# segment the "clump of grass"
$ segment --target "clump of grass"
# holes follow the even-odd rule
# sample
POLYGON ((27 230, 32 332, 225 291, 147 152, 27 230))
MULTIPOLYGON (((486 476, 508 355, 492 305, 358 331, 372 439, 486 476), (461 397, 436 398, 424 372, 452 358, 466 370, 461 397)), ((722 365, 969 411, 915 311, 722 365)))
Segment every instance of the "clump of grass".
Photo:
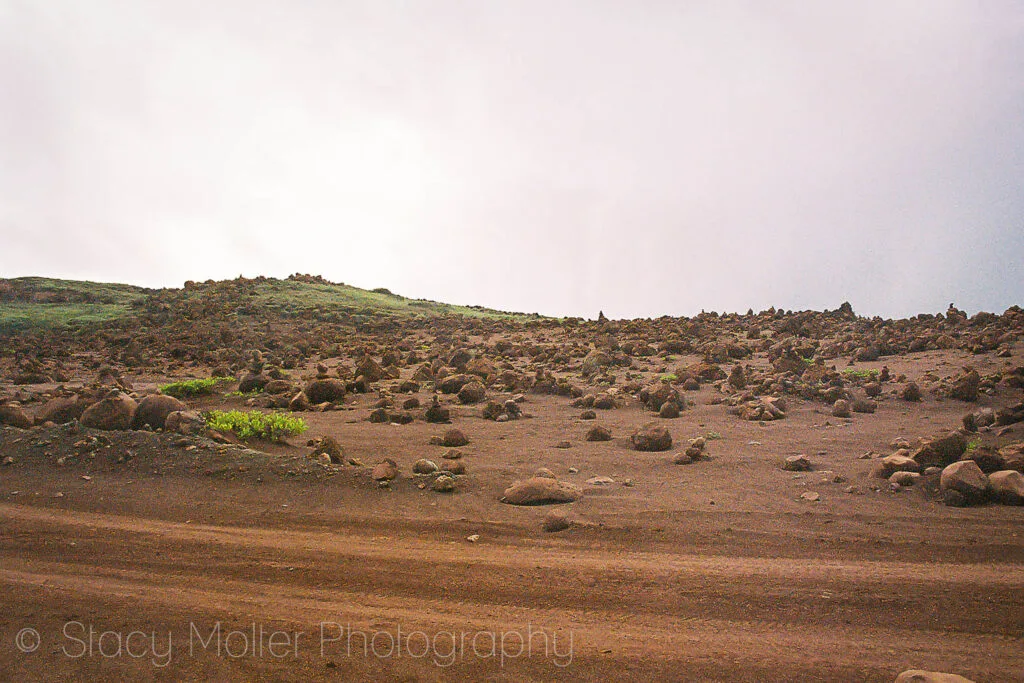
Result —
POLYGON ((303 419, 280 413, 272 413, 268 414, 257 411, 215 411, 204 413, 204 418, 208 426, 219 431, 230 431, 243 440, 253 438, 279 442, 290 436, 296 436, 306 431, 308 427, 303 419))
POLYGON ((847 368, 842 371, 843 375, 850 378, 867 379, 876 379, 878 375, 878 371, 874 370, 857 369, 853 368, 847 368))
POLYGON ((259 396, 263 393, 263 388, 257 388, 250 392, 245 392, 235 391, 224 394, 226 398, 236 397, 247 398, 251 398, 259 396))
POLYGON ((980 438, 975 438, 969 441, 965 450, 965 455, 972 455, 977 451, 981 444, 980 438))
POLYGON ((234 381, 232 378, 224 377, 213 377, 211 378, 185 380, 164 385, 159 388, 162 393, 178 398, 185 398, 213 394, 217 386, 222 383, 234 381))
POLYGON ((667 373, 660 375, 660 380, 667 382, 673 382, 677 380, 678 376, 674 373, 667 373))

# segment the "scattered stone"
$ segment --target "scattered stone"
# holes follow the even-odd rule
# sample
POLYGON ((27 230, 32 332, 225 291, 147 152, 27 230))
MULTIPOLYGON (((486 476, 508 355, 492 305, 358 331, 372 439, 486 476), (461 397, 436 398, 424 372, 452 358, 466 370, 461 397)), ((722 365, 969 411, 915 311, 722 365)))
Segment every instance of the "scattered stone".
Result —
POLYGON ((0 425, 7 425, 21 429, 30 429, 33 425, 33 420, 24 410, 20 404, 12 403, 10 404, 0 405, 0 425))
POLYGON ((968 446, 967 441, 962 433, 954 431, 944 436, 929 440, 922 444, 911 456, 921 467, 935 466, 944 467, 958 460, 963 454, 968 446))
POLYGON ((127 430, 131 428, 137 404, 132 398, 118 390, 113 390, 108 396, 86 409, 82 415, 81 424, 85 427, 109 431, 120 430, 127 430))
POLYGON ((469 440, 462 431, 456 428, 453 428, 446 431, 443 435, 441 439, 440 445, 447 447, 461 447, 469 444, 469 440))
POLYGON ((476 380, 473 380, 463 385, 457 393, 458 400, 464 404, 474 404, 483 400, 486 395, 486 390, 482 383, 476 380))
POLYGON ((326 456, 328 462, 334 464, 344 464, 345 460, 344 454, 339 442, 328 434, 317 439, 313 443, 313 456, 326 456))
POLYGON ((667 429, 655 423, 648 423, 634 432, 631 436, 631 443, 634 449, 638 451, 649 452, 656 452, 669 450, 672 446, 672 437, 667 429))
POLYGON ((973 402, 977 400, 981 379, 977 371, 972 369, 967 372, 956 380, 949 393, 950 397, 959 400, 967 402, 973 402))
POLYGON ((595 425, 586 432, 585 440, 589 442, 602 442, 611 440, 612 436, 609 429, 600 425, 595 425))
POLYGON ((806 491, 800 494, 800 499, 813 502, 817 502, 820 501, 820 494, 816 492, 810 491, 806 491))
POLYGON ((1024 505, 1024 474, 1014 470, 1002 470, 988 475, 989 481, 994 499, 1005 505, 1024 505))
POLYGON ((877 402, 866 398, 856 398, 852 405, 853 412, 865 414, 874 414, 877 409, 877 402))
POLYGON ((513 505, 537 505, 570 503, 578 500, 582 493, 579 488, 569 483, 546 477, 532 477, 521 481, 516 481, 508 488, 504 492, 501 502, 513 505))
POLYGON ((343 400, 346 392, 345 384, 340 379, 318 379, 314 380, 307 385, 304 391, 311 404, 330 403, 337 402, 343 400))
POLYGON ((903 400, 910 402, 918 402, 922 400, 922 394, 918 385, 914 382, 908 382, 903 388, 900 395, 903 400))
POLYGON ((680 416, 679 406, 673 401, 663 403, 659 411, 659 417, 667 419, 674 419, 680 416))
POLYGON ((466 471, 466 466, 463 460, 450 460, 442 463, 441 470, 453 475, 463 475, 466 471))
POLYGON ((587 484, 593 486, 604 486, 614 484, 614 480, 610 477, 604 476, 596 476, 589 478, 586 482, 587 484))
POLYGON ((455 478, 447 474, 443 474, 435 479, 431 485, 433 491, 441 493, 449 493, 454 491, 456 487, 456 482, 455 478))
POLYGON ((437 472, 439 468, 436 463, 428 459, 423 458, 416 461, 413 466, 412 470, 414 474, 427 475, 437 472))
POLYGON ((450 410, 446 407, 440 405, 437 396, 434 395, 431 406, 425 411, 425 418, 426 422, 436 424, 445 424, 450 423, 450 410))
POLYGON ((148 426, 153 429, 161 429, 165 427, 167 418, 171 413, 187 411, 187 406, 175 397, 161 394, 152 394, 144 397, 139 402, 132 421, 132 429, 140 429, 144 426, 148 426))
MULTIPOLYGON (((989 480, 974 461, 964 460, 949 465, 942 470, 940 481, 940 489, 944 494, 948 491, 954 491, 962 496, 966 505, 971 505, 984 502, 989 492, 989 480)), ((955 495, 952 500, 959 502, 955 495)))
POLYGON ((851 417, 851 406, 849 401, 845 399, 837 399, 833 405, 831 413, 833 417, 846 418, 851 417))
POLYGON ((908 471, 896 471, 888 478, 888 482, 896 484, 902 487, 906 487, 913 486, 917 481, 921 475, 916 472, 908 471))
POLYGON ((907 454, 910 453, 904 449, 884 458, 878 463, 873 471, 875 477, 885 479, 891 479, 892 475, 898 472, 905 472, 918 473, 921 469, 921 465, 907 454))
POLYGON ((793 471, 797 472, 810 471, 812 466, 808 458, 804 455, 800 454, 786 457, 783 469, 787 471, 793 471))
POLYGON ((397 478, 399 474, 399 468, 394 460, 388 458, 374 466, 371 472, 371 476, 373 480, 380 482, 393 480, 397 478))

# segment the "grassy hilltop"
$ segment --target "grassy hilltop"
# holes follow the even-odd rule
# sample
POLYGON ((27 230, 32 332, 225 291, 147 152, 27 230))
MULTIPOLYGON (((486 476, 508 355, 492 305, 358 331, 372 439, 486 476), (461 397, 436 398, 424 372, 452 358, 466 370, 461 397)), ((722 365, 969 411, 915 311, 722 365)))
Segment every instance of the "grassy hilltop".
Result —
POLYGON ((490 318, 533 317, 474 306, 453 305, 396 295, 385 289, 367 290, 339 283, 333 283, 316 276, 294 275, 287 279, 261 278, 199 283, 187 282, 182 289, 149 289, 131 285, 32 277, 0 279, 0 333, 36 328, 51 328, 130 319, 142 311, 159 307, 213 309, 220 313, 260 314, 293 317, 306 315, 327 316, 334 314, 389 315, 401 317, 454 315, 490 318))

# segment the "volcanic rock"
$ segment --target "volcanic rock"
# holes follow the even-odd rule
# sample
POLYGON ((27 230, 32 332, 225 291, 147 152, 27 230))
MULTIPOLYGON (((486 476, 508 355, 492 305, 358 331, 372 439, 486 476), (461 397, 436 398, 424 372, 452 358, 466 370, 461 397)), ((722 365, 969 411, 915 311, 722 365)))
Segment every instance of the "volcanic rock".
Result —
POLYGON ((631 442, 634 449, 638 451, 652 452, 665 451, 671 449, 672 445, 672 437, 667 429, 655 423, 648 423, 634 432, 631 436, 631 442))

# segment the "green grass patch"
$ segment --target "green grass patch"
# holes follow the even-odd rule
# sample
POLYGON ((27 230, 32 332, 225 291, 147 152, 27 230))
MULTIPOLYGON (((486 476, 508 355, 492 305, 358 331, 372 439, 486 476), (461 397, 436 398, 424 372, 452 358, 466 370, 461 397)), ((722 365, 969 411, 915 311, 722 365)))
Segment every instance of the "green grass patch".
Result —
POLYGON ((981 440, 977 437, 969 441, 965 450, 965 455, 971 455, 975 453, 981 445, 981 440))
POLYGON ((667 382, 673 382, 677 380, 678 376, 674 373, 667 373, 660 375, 660 380, 667 382))
POLYGON ((288 437, 297 436, 306 431, 308 427, 303 419, 281 413, 263 413, 259 411, 215 411, 204 413, 204 418, 208 426, 219 431, 232 432, 241 439, 262 439, 279 443, 288 437))
POLYGON ((77 281, 37 277, 24 277, 9 279, 0 279, 0 333, 9 333, 29 329, 65 327, 110 321, 132 315, 131 305, 142 299, 149 290, 131 285, 77 281))
POLYGON ((216 391, 216 387, 222 383, 234 381, 231 377, 213 377, 198 379, 186 380, 170 383, 159 387, 161 393, 177 398, 187 398, 204 395, 211 395, 216 391))
POLYGON ((847 368, 842 371, 843 375, 849 378, 865 379, 869 379, 873 380, 877 378, 879 372, 875 370, 856 369, 854 368, 847 368))

